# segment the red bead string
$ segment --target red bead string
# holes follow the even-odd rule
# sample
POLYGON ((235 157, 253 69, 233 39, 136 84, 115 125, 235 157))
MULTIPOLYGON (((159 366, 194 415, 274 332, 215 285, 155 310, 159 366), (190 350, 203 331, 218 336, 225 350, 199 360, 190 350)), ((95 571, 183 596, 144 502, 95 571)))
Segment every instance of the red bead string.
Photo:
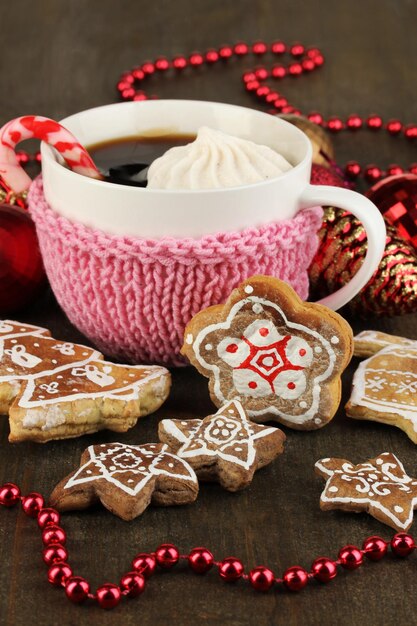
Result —
MULTIPOLYGON (((276 63, 270 68, 260 65, 244 72, 242 78, 245 90, 268 107, 268 112, 272 114, 285 114, 302 115, 302 110, 290 104, 282 94, 266 82, 271 79, 280 80, 289 77, 296 78, 319 69, 324 63, 324 55, 317 46, 308 48, 298 42, 288 45, 281 41, 276 41, 270 44, 258 40, 250 45, 240 41, 234 45, 224 45, 217 49, 210 49, 203 53, 193 52, 189 55, 178 55, 171 59, 162 56, 153 61, 147 61, 129 71, 123 72, 116 84, 120 99, 138 101, 157 98, 157 95, 149 95, 143 89, 143 83, 153 75, 170 71, 178 72, 191 68, 197 68, 203 65, 212 65, 218 62, 226 62, 233 57, 245 57, 250 53, 258 58, 268 53, 278 57, 288 53, 292 59, 288 64, 276 63)), ((399 119, 392 119, 384 122, 381 116, 372 113, 365 119, 356 114, 350 114, 345 121, 340 116, 332 116, 326 119, 317 110, 303 113, 308 119, 333 133, 338 133, 345 130, 355 132, 361 129, 367 129, 374 132, 384 129, 392 136, 402 135, 410 141, 417 140, 417 124, 403 124, 399 119)), ((407 171, 417 175, 417 163, 411 163, 407 169, 392 163, 385 171, 374 163, 363 167, 356 161, 349 161, 343 169, 347 177, 352 181, 362 175, 369 183, 374 183, 383 177, 403 173, 407 171)))
POLYGON ((220 578, 226 582, 231 583, 241 580, 249 583, 250 587, 259 592, 267 592, 274 586, 293 592, 299 591, 313 581, 328 583, 337 576, 339 567, 348 571, 355 570, 363 564, 365 557, 372 561, 379 561, 386 555, 389 545, 394 556, 403 558, 409 556, 417 547, 414 538, 409 534, 403 532, 395 534, 389 542, 377 536, 372 536, 365 539, 361 549, 351 544, 341 548, 335 560, 325 557, 315 559, 309 571, 297 565, 288 568, 281 578, 275 576, 274 572, 266 566, 258 566, 245 573, 243 564, 237 557, 228 557, 220 561, 215 561, 212 553, 206 547, 195 547, 187 554, 181 554, 175 545, 168 543, 158 546, 154 552, 138 554, 132 561, 131 570, 122 576, 118 585, 108 582, 103 584, 92 593, 88 582, 85 578, 74 575, 71 567, 68 563, 69 554, 65 546, 66 540, 66 533, 60 525, 60 513, 54 509, 45 506, 44 498, 38 493, 31 493, 23 497, 17 484, 7 483, 0 487, 0 505, 10 508, 20 503, 25 514, 36 520, 42 533, 43 551, 43 560, 48 567, 47 580, 54 586, 64 588, 67 599, 76 604, 80 604, 89 599, 95 602, 103 609, 114 609, 121 601, 123 596, 129 598, 137 597, 144 592, 148 581, 158 568, 162 570, 170 570, 181 560, 186 561, 191 569, 197 574, 202 575, 210 571, 213 567, 217 568, 220 578))

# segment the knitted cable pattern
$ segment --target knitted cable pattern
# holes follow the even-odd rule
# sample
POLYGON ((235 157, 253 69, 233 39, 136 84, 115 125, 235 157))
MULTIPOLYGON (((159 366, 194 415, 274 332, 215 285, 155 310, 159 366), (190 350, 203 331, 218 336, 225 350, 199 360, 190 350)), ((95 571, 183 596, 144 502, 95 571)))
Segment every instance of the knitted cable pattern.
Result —
POLYGON ((167 365, 184 365, 184 360, 180 355, 185 325, 199 310, 225 301, 233 288, 251 275, 262 274, 276 276, 290 283, 303 300, 309 295, 307 269, 316 251, 318 243, 317 232, 321 224, 322 209, 317 207, 300 212, 294 219, 237 232, 220 233, 196 239, 165 238, 154 240, 110 235, 70 221, 53 211, 48 205, 43 194, 42 178, 38 177, 32 184, 28 196, 29 210, 35 222, 44 264, 51 286, 60 305, 72 323, 107 355, 135 363, 159 363, 167 365))

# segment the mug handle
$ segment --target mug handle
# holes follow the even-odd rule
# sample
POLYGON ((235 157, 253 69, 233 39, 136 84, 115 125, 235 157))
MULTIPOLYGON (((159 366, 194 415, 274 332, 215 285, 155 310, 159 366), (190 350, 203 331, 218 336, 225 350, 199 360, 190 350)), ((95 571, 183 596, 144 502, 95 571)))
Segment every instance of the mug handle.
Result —
POLYGON ((384 252, 386 237, 386 229, 384 220, 378 209, 371 201, 361 194, 350 190, 332 186, 307 185, 299 199, 299 208, 304 209, 315 206, 333 206, 350 212, 361 222, 365 229, 367 237, 367 250, 365 258, 360 268, 350 281, 335 292, 318 301, 331 309, 336 310, 342 307, 352 299, 368 282, 377 268, 384 252))

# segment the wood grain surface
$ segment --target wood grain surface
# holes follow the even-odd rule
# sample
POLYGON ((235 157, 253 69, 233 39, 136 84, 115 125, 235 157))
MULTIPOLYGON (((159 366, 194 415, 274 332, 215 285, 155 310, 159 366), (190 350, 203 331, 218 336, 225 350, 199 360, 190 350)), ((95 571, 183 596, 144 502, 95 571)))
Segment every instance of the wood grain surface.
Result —
MULTIPOLYGON (((416 121, 417 47, 417 3, 413 0, 241 0, 192 0, 160 1, 124 0, 4 0, 0 3, 1 53, 0 123, 28 112, 59 118, 86 108, 116 101, 115 82, 121 72, 147 59, 216 46, 226 42, 281 39, 321 46, 327 58, 323 70, 300 80, 283 82, 281 92, 305 111, 315 107, 326 115, 379 112, 386 118, 398 116, 406 122, 416 121)), ((240 557, 248 568, 265 562, 279 574, 293 563, 308 567, 317 555, 336 556, 337 549, 346 543, 359 543, 371 533, 391 537, 391 530, 366 515, 319 511, 322 481, 313 474, 314 461, 325 456, 342 456, 358 462, 388 450, 400 456, 408 472, 417 476, 417 449, 402 431, 391 427, 347 419, 342 408, 327 427, 312 433, 286 430, 288 438, 284 455, 256 475, 250 488, 239 494, 226 493, 216 485, 204 486, 195 505, 168 509, 149 508, 140 519, 128 524, 101 509, 64 516, 71 562, 77 574, 86 576, 94 588, 105 580, 117 582, 137 552, 150 550, 169 538, 185 552, 195 545, 207 545, 219 559, 232 554, 240 557)), ((50 626, 85 623, 107 625, 227 624, 231 626, 284 624, 295 625, 416 624, 416 556, 405 562, 388 557, 383 564, 366 563, 359 571, 341 574, 327 587, 312 584, 300 594, 281 593, 257 594, 244 584, 224 585, 214 572, 202 579, 181 566, 174 574, 155 576, 141 599, 125 603, 110 614, 94 606, 75 607, 46 582, 39 532, 21 512, 2 510, 0 514, 0 625, 9 626, 33 623, 50 626)), ((15 480, 25 491, 38 490, 48 495, 56 483, 77 465, 82 450, 91 443, 115 440, 115 434, 107 433, 44 445, 8 443, 8 421, 0 420, 0 482, 15 480)), ((254 61, 250 59, 151 80, 152 91, 162 96, 207 99, 257 106, 243 90, 239 74, 254 61)), ((172 396, 158 413, 139 422, 136 428, 116 439, 132 443, 155 441, 158 421, 164 417, 202 417, 212 411, 205 380, 190 368, 174 371, 172 396)), ((339 136, 335 141, 339 161, 355 158, 384 164, 417 160, 415 147, 400 139, 365 132, 355 136, 339 136)), ((48 326, 58 339, 83 340, 47 292, 18 316, 20 320, 48 326)), ((355 331, 370 327, 417 338, 417 315, 393 319, 349 320, 355 331)), ((357 361, 353 361, 344 377, 343 408, 357 361)))

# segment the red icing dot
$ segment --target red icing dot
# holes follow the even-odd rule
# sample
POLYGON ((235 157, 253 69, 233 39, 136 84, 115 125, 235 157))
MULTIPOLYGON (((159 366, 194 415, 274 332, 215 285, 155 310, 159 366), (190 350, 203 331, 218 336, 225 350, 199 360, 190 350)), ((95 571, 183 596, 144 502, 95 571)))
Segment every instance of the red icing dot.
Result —
POLYGON ((248 386, 252 389, 258 388, 257 387, 257 383, 254 381, 252 381, 248 383, 248 386))
POLYGON ((306 354, 306 350, 302 348, 302 349, 299 350, 299 354, 300 356, 304 356, 306 354))
POLYGON ((266 328, 264 327, 259 330, 260 335, 263 337, 267 336, 269 334, 269 330, 266 328))
POLYGON ((227 352, 231 353, 235 353, 238 349, 238 345, 233 343, 234 344, 229 344, 226 349, 227 352))
POLYGON ((292 390, 295 389, 296 386, 294 382, 289 382, 287 385, 288 389, 292 390))

